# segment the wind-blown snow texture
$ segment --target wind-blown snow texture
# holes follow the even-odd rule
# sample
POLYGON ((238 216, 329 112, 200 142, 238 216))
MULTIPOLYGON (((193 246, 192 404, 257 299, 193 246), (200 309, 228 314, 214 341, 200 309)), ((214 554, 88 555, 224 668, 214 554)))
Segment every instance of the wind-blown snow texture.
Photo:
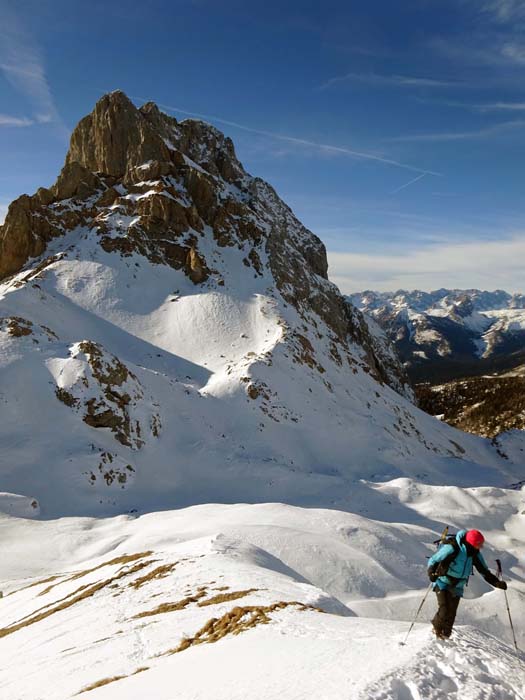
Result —
MULTIPOLYGON (((480 526, 512 572, 511 601, 523 608, 523 491, 505 488, 523 480, 525 439, 520 430, 500 437, 497 444, 450 428, 417 409, 396 357, 381 331, 344 300, 327 278, 323 243, 301 225, 268 184, 245 173, 225 136, 199 121, 176 122, 149 105, 138 111, 120 92, 103 98, 75 131, 65 167, 55 187, 12 204, 0 237, 14 273, 0 284, 0 506, 4 550, 0 570, 6 595, 0 605, 0 646, 4 662, 0 685, 7 698, 66 698, 99 681, 130 675, 85 692, 89 698, 174 697, 190 698, 307 697, 417 698, 427 668, 449 693, 464 693, 477 643, 487 644, 486 658, 472 670, 477 684, 483 673, 495 673, 493 695, 471 694, 472 699, 520 696, 517 660, 483 632, 463 630, 455 648, 440 650, 432 663, 424 661, 435 649, 427 627, 417 629, 407 649, 396 649, 425 585, 425 557, 442 524, 480 526), (449 672, 450 655, 458 654, 462 663, 449 672)), ((476 580, 470 590, 477 600, 465 605, 466 620, 479 627, 480 614, 488 615, 483 628, 508 642, 501 596, 476 580)))

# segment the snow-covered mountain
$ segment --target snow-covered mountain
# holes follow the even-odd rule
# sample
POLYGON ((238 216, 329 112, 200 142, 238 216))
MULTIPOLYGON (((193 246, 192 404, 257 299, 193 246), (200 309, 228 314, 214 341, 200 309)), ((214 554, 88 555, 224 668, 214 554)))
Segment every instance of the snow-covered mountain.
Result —
POLYGON ((417 290, 410 292, 402 290, 392 293, 383 293, 368 291, 351 295, 348 299, 362 311, 376 320, 394 344, 411 377, 418 382, 435 378, 445 380, 453 377, 476 374, 491 370, 513 368, 525 359, 525 294, 509 294, 503 291, 457 290, 441 289, 430 293, 417 290))
POLYGON ((513 583, 508 591, 523 645, 525 433, 517 430, 500 435, 495 442, 456 430, 418 409, 401 365, 383 331, 346 300, 328 279, 325 249, 268 184, 244 171, 230 140, 210 125, 193 120, 175 121, 149 102, 138 110, 121 91, 104 96, 74 130, 64 168, 54 186, 12 203, 0 232, 0 526, 2 536, 0 622, 0 693, 13 700, 83 698, 283 698, 370 699, 465 697, 467 687, 473 700, 519 697, 525 690, 510 639, 502 595, 475 578, 461 612, 463 624, 450 648, 435 644, 426 625, 418 626, 406 647, 399 647, 426 587, 425 562, 443 525, 480 527, 513 583))
POLYGON ((435 483, 452 470, 456 484, 465 481, 462 465, 481 464, 501 484, 500 468, 511 468, 488 443, 449 429, 414 407, 399 363, 376 325, 370 325, 327 278, 326 254, 322 242, 299 222, 270 186, 245 172, 235 155, 232 142, 211 126, 191 120, 178 122, 149 103, 138 110, 122 92, 106 95, 74 131, 64 167, 54 187, 14 201, 0 230, 2 270, 1 302, 2 480, 4 490, 37 498, 45 515, 110 513, 124 510, 178 506, 211 501, 291 501, 296 503, 345 504, 350 484, 357 478, 424 474, 435 483))

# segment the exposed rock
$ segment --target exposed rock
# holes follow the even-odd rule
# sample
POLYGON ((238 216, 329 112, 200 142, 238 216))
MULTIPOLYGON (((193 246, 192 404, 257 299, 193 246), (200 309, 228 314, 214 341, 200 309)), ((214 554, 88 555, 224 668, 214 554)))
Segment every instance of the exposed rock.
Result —
POLYGON ((5 318, 0 318, 0 333, 6 333, 10 338, 21 339, 30 337, 32 344, 38 345, 42 342, 52 342, 58 339, 57 335, 48 327, 39 325, 21 317, 9 317, 5 318))
POLYGON ((96 191, 104 188, 104 184, 98 176, 78 162, 74 161, 70 161, 65 164, 56 182, 52 187, 51 192, 54 200, 61 200, 76 197, 84 199, 92 195, 96 191))
POLYGON ((209 270, 207 269, 206 264, 202 256, 201 257, 193 247, 189 251, 186 260, 186 273, 191 280, 196 284, 203 283, 209 276, 209 270))
POLYGON ((66 160, 66 166, 76 162, 93 172, 99 172, 119 178, 128 177, 132 178, 135 168, 150 160, 170 160, 169 149, 158 134, 123 92, 116 91, 102 97, 97 103, 92 113, 81 120, 73 132, 69 150, 66 160))
POLYGON ((116 440, 122 444, 133 449, 140 449, 148 436, 159 437, 161 424, 160 417, 155 409, 153 397, 145 397, 143 389, 137 377, 119 359, 105 351, 99 344, 85 340, 73 346, 71 350, 71 359, 84 365, 82 371, 72 374, 75 378, 73 384, 65 386, 58 386, 55 393, 58 399, 67 406, 81 413, 83 421, 92 428, 108 428, 114 435, 116 440))

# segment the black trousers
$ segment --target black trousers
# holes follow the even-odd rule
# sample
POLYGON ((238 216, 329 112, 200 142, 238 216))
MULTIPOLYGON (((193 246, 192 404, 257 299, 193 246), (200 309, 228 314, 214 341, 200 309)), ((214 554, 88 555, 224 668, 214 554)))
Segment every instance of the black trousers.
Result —
POLYGON ((460 597, 453 595, 450 591, 437 589, 436 593, 438 604, 438 610, 432 621, 432 625, 437 633, 444 636, 449 637, 452 631, 458 606, 460 601, 460 597))

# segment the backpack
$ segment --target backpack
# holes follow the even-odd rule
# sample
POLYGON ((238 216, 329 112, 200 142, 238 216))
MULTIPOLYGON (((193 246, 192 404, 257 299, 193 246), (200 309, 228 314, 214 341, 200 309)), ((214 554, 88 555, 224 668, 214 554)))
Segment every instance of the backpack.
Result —
POLYGON ((443 560, 437 564, 435 571, 441 577, 446 575, 451 564, 459 554, 460 548, 455 535, 447 535, 445 539, 441 539, 434 542, 437 546, 438 550, 445 545, 450 545, 453 547, 453 551, 443 560))

